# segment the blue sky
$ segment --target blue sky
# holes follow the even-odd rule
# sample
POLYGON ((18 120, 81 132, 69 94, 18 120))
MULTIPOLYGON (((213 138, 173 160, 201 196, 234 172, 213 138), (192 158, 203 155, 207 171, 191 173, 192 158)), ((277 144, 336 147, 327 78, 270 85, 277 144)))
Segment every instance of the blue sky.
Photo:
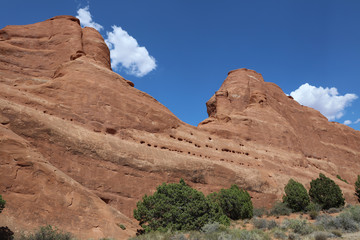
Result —
POLYGON ((91 14, 92 22, 102 26, 101 33, 112 49, 112 59, 114 68, 119 74, 135 83, 135 87, 151 95, 167 107, 184 122, 196 125, 207 117, 205 103, 221 85, 230 70, 246 67, 261 73, 266 81, 275 83, 281 87, 285 93, 293 95, 301 103, 318 109, 332 121, 345 122, 352 128, 360 130, 360 27, 360 1, 356 0, 337 1, 327 0, 312 1, 308 0, 256 0, 252 1, 228 0, 224 1, 216 0, 163 0, 83 1, 79 0, 43 1, 1 1, 0 28, 10 25, 22 25, 42 21, 57 15, 67 15, 80 16, 78 10, 83 9, 82 19, 85 23, 84 13, 91 14))

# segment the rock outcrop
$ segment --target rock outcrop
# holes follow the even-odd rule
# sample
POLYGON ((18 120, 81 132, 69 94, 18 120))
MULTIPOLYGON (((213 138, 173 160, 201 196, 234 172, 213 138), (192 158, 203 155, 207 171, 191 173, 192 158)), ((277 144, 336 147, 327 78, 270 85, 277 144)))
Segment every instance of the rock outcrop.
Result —
POLYGON ((207 103, 209 118, 200 123, 198 127, 191 126, 181 121, 165 107, 147 94, 136 89, 132 83, 111 70, 109 51, 100 34, 92 28, 81 28, 78 19, 70 16, 59 16, 40 23, 23 26, 8 26, 0 31, 0 193, 8 204, 0 216, 0 224, 9 226, 13 230, 30 230, 49 223, 84 239, 106 237, 124 239, 135 234, 137 223, 131 216, 137 202, 145 194, 153 193, 161 182, 173 182, 183 178, 192 186, 207 194, 235 183, 249 191, 256 206, 270 207, 275 200, 281 198, 285 184, 291 177, 303 183, 309 189, 309 182, 321 172, 333 179, 342 189, 348 202, 355 202, 353 185, 360 170, 360 133, 344 125, 330 122, 316 110, 302 106, 286 95, 275 84, 264 82, 261 75, 251 70, 241 69, 230 72, 222 86, 207 103), (337 174, 347 180, 348 184, 336 178, 337 174), (119 228, 120 224, 125 226, 126 230, 119 228))

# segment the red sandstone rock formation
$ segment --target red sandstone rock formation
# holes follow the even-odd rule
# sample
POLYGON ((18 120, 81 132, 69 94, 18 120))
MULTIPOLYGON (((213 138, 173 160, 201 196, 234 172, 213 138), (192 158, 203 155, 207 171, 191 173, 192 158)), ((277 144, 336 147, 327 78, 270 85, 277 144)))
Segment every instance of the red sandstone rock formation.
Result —
POLYGON ((152 193, 161 182, 173 182, 183 178, 192 186, 207 194, 235 183, 249 191, 255 205, 268 207, 283 195, 283 189, 289 178, 293 178, 309 187, 309 182, 322 172, 340 184, 348 202, 355 201, 353 185, 360 170, 360 133, 344 125, 330 122, 318 112, 310 108, 302 106, 287 96, 275 84, 264 82, 261 75, 251 70, 241 69, 230 72, 220 89, 207 103, 209 117, 196 127, 183 123, 166 108, 150 96, 136 89, 133 84, 111 70, 109 52, 100 34, 92 28, 81 28, 78 19, 70 16, 59 16, 43 22, 24 26, 8 26, 0 31, 0 193, 8 203, 0 217, 0 223, 17 231, 21 229, 31 230, 35 227, 50 224, 71 232, 80 238, 114 237, 122 240, 134 234, 137 227, 132 215, 136 203, 146 193, 152 193), (336 178, 337 173, 351 184, 346 184, 336 178), (125 225, 127 229, 122 231, 119 224, 125 225))

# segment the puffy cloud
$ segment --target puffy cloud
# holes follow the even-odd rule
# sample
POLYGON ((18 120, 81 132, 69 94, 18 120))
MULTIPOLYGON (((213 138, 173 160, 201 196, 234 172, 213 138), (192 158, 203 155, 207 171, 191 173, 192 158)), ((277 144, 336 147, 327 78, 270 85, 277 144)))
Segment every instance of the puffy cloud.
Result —
POLYGON ((99 31, 103 29, 103 26, 97 23, 92 20, 92 17, 89 10, 89 6, 84 7, 86 8, 82 8, 78 9, 77 14, 79 15, 75 16, 80 20, 81 25, 84 27, 92 27, 99 31))
MULTIPOLYGON (((107 36, 105 41, 109 48, 110 52, 110 56, 113 69, 118 70, 124 68, 129 74, 141 77, 147 74, 156 68, 156 62, 154 57, 150 56, 146 48, 142 46, 140 47, 136 39, 131 36, 124 30, 118 26, 113 26, 111 32, 107 32, 107 36)), ((93 21, 91 14, 89 10, 89 6, 85 6, 87 7, 78 9, 76 17, 80 20, 80 22, 83 27, 92 27, 99 31, 103 29, 103 26, 93 21)))
POLYGON ((154 57, 150 56, 146 48, 139 46, 137 40, 131 36, 124 30, 118 26, 112 26, 113 31, 107 33, 106 42, 110 50, 112 66, 114 69, 118 69, 122 66, 128 70, 128 73, 136 76, 141 77, 147 74, 156 68, 156 63, 154 57))
POLYGON ((358 119, 354 122, 356 124, 360 122, 360 118, 358 119))
POLYGON ((350 94, 340 95, 335 87, 329 88, 318 87, 312 86, 307 83, 305 83, 296 90, 290 93, 293 98, 301 104, 306 106, 311 107, 319 111, 330 120, 340 119, 344 114, 345 108, 350 105, 352 101, 358 98, 356 94, 350 94))
POLYGON ((352 121, 350 120, 345 120, 343 124, 347 125, 352 124, 352 121))

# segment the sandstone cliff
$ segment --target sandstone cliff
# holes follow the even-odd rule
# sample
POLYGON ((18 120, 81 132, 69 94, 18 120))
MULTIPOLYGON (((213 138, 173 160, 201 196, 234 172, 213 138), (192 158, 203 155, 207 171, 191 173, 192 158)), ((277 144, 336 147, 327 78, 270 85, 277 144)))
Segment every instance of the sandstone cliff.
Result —
POLYGON ((100 34, 92 28, 81 28, 78 19, 70 16, 59 16, 40 23, 23 26, 8 26, 0 31, 0 193, 8 203, 0 218, 0 225, 6 225, 14 230, 29 229, 50 223, 81 238, 113 237, 123 239, 135 234, 137 224, 131 216, 136 203, 146 193, 152 193, 161 182, 173 182, 183 178, 192 186, 207 194, 235 183, 249 191, 255 205, 268 207, 277 199, 281 198, 284 186, 291 177, 309 186, 309 182, 321 172, 332 178, 342 189, 348 202, 355 202, 353 185, 360 170, 360 133, 344 125, 330 122, 318 112, 310 108, 302 106, 284 94, 276 84, 264 82, 261 75, 251 70, 241 69, 230 72, 222 86, 207 103, 209 117, 196 127, 183 123, 165 107, 150 96, 136 89, 132 83, 112 71, 110 65, 109 51, 100 34), (335 178, 338 173, 349 182, 349 185, 335 178), (127 230, 121 230, 120 224, 126 225, 127 230))

